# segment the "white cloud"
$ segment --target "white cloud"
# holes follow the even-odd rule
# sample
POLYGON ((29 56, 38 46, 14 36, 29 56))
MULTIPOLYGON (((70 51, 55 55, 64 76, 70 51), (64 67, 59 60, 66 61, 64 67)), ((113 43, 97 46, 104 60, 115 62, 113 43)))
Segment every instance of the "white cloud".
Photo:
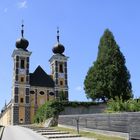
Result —
POLYGON ((27 8, 27 1, 25 0, 21 2, 18 2, 17 4, 18 8, 21 8, 19 9, 23 8, 27 8))
POLYGON ((82 91, 83 90, 82 86, 77 86, 75 89, 78 91, 82 91))
POLYGON ((4 12, 5 14, 8 10, 8 8, 4 8, 4 12))

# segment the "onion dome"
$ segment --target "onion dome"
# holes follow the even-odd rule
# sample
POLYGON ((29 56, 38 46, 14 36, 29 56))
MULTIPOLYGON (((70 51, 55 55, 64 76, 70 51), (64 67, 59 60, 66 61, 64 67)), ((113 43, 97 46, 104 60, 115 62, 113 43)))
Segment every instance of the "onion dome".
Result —
POLYGON ((63 54, 64 50, 65 52, 65 48, 59 41, 59 29, 57 29, 57 41, 56 46, 55 44, 52 50, 54 54, 63 54))
POLYGON ((23 36, 19 39, 17 39, 16 44, 16 48, 20 49, 18 48, 20 48, 24 50, 26 50, 29 44, 28 40, 25 39, 23 35, 24 34, 24 30, 23 29, 24 25, 22 24, 21 36, 23 36))

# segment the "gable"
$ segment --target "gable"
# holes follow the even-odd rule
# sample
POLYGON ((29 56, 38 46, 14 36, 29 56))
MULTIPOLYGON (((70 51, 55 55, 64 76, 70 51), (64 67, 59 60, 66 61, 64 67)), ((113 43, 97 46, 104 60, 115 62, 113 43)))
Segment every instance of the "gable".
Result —
POLYGON ((51 76, 46 73, 41 67, 42 66, 38 66, 34 72, 32 73, 30 73, 30 85, 33 86, 48 87, 49 87, 53 88, 54 86, 54 82, 51 76))

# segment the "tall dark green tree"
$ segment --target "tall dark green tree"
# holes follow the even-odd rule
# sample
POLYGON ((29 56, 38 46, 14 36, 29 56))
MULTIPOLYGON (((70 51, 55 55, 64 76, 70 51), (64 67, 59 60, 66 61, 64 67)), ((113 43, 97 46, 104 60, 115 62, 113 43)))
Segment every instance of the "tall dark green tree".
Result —
POLYGON ((84 85, 84 87, 87 98, 91 98, 92 100, 101 99, 104 101, 108 101, 107 100, 112 98, 115 99, 115 97, 122 98, 123 100, 127 100, 134 96, 132 94, 132 89, 130 79, 130 75, 125 64, 125 59, 119 47, 116 42, 112 33, 108 30, 110 29, 106 29, 104 32, 103 36, 101 37, 100 42, 98 48, 98 54, 97 59, 89 69, 85 78, 84 85))

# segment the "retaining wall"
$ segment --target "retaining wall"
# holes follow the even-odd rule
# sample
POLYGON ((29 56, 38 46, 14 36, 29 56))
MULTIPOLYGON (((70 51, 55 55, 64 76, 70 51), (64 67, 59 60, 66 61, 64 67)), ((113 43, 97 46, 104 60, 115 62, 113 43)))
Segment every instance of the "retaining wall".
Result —
POLYGON ((95 114, 77 115, 67 115, 59 116, 59 118, 58 123, 64 125, 75 126, 75 128, 78 122, 79 126, 80 127, 94 129, 102 130, 113 131, 118 132, 129 133, 131 138, 140 139, 140 112, 135 112, 133 113, 113 113, 107 114, 103 113, 99 114, 95 114))

